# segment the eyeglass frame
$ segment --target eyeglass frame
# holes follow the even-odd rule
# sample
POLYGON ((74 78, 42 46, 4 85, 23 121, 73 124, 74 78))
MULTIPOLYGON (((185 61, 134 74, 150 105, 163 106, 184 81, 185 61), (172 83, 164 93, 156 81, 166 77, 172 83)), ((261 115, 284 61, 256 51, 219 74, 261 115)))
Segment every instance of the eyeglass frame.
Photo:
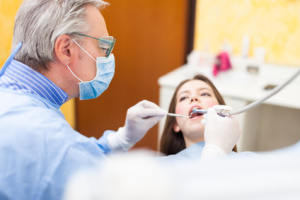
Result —
POLYGON ((104 49, 106 50, 105 55, 106 53, 105 57, 108 58, 112 51, 116 41, 116 39, 112 37, 114 36, 103 36, 103 38, 98 38, 91 36, 81 33, 77 32, 73 32, 73 34, 75 34, 91 38, 98 40, 98 45, 100 49, 104 49), (109 48, 105 48, 100 46, 103 44, 109 46, 109 48), (105 39, 105 38, 109 38, 110 39, 105 39))

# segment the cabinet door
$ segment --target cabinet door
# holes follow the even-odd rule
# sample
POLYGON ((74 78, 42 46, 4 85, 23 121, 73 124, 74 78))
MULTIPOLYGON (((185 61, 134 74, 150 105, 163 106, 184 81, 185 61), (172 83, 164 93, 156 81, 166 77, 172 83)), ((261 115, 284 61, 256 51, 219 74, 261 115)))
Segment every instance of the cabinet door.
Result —
MULTIPOLYGON (((76 100, 76 112, 77 130, 88 137, 92 136, 99 138, 105 130, 115 130, 124 125, 127 109, 144 99, 151 101, 158 104, 159 87, 157 81, 159 77, 182 65, 185 61, 188 43, 188 6, 191 1, 183 0, 128 0, 124 1, 116 0, 109 0, 110 5, 101 11, 105 19, 109 34, 116 38, 116 44, 113 52, 116 59, 116 68, 115 75, 108 89, 101 96, 94 100, 82 101, 76 100)), ((135 147, 143 147, 155 150, 157 149, 157 137, 158 127, 154 126, 148 133, 135 147)))

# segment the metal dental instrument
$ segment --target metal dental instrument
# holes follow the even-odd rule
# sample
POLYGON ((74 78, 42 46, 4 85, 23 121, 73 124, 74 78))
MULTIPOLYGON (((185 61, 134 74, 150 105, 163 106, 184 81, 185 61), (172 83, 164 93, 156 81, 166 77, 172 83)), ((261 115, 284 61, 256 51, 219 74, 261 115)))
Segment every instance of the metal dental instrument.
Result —
MULTIPOLYGON (((270 93, 265 96, 264 97, 253 102, 243 108, 236 111, 232 111, 225 109, 220 109, 216 110, 219 115, 223 116, 234 115, 242 113, 257 106, 261 104, 268 99, 277 93, 292 81, 300 74, 300 66, 297 71, 288 79, 280 85, 279 85, 272 90, 271 89, 270 93)), ((208 113, 206 112, 208 111, 195 108, 191 111, 194 113, 201 113, 203 114, 208 113)))
POLYGON ((190 116, 182 115, 173 113, 169 113, 166 115, 174 117, 186 117, 190 118, 190 116))
MULTIPOLYGON (((225 108, 226 109, 216 109, 216 112, 221 116, 226 116, 230 115, 230 110, 229 110, 225 108)), ((197 113, 206 114, 207 112, 207 110, 205 109, 201 109, 193 108, 192 113, 197 113)), ((190 118, 191 116, 182 115, 173 113, 169 113, 166 115, 176 117, 188 117, 190 118)))

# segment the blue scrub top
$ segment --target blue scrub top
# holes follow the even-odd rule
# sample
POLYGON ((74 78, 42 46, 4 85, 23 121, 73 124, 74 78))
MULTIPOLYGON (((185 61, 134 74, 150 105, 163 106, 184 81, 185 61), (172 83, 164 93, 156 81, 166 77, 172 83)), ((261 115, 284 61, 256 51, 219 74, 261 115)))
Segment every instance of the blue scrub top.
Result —
POLYGON ((94 138, 88 138, 75 131, 67 122, 60 110, 60 106, 67 100, 67 94, 44 76, 18 61, 12 60, 3 67, 0 73, 0 184, 0 199, 28 199, 32 200, 39 199, 61 199, 64 191, 65 185, 71 175, 80 170, 98 165, 103 159, 107 159, 106 154, 111 152, 107 144, 106 136, 112 131, 108 131, 98 140, 94 138))

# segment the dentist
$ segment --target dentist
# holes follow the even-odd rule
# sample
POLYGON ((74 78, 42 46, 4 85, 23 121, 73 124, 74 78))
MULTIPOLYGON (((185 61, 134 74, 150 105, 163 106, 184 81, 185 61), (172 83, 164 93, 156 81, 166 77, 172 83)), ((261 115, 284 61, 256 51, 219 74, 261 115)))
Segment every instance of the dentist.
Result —
POLYGON ((103 160, 107 159, 107 154, 118 151, 126 151, 142 138, 150 128, 156 124, 166 113, 166 112, 153 103, 145 100, 128 109, 125 125, 117 131, 106 131, 100 139, 88 138, 73 130, 67 122, 60 110, 61 105, 71 99, 78 97, 83 100, 96 98, 106 90, 114 76, 115 66, 114 56, 111 52, 116 40, 108 34, 104 18, 98 10, 107 4, 100 0, 25 0, 18 10, 15 21, 13 40, 13 50, 10 56, 0 71, 0 191, 0 199, 60 199, 67 180, 73 173, 81 169, 97 165, 103 160))
MULTIPOLYGON (((151 102, 145 100, 128 109, 124 126, 117 131, 106 131, 100 139, 88 138, 75 131, 67 122, 60 110, 61 105, 71 99, 78 97, 83 100, 96 98, 107 89, 113 77, 115 69, 115 61, 114 56, 111 52, 116 40, 108 34, 104 18, 98 10, 107 4, 101 0, 24 0, 16 15, 13 38, 13 50, 0 72, 0 199, 61 199, 67 180, 77 171, 99 165, 103 161, 107 160, 107 154, 120 151, 127 151, 145 135, 147 131, 168 113, 151 102)), ((211 148, 220 145, 213 139, 209 143, 211 148)), ((220 130, 215 128, 210 132, 215 135, 220 130)))

